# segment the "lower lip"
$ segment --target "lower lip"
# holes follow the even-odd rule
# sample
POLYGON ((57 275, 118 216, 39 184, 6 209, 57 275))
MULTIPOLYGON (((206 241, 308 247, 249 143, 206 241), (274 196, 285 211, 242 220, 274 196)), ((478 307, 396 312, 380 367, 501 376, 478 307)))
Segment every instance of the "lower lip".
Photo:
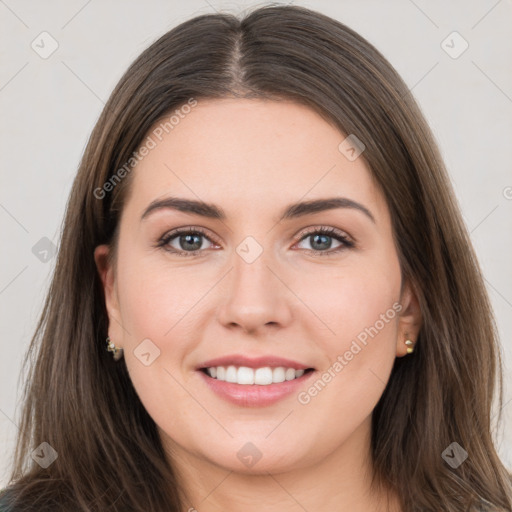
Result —
POLYGON ((223 381, 210 377, 204 372, 199 370, 198 372, 212 391, 222 398, 236 405, 247 407, 262 407, 271 405, 299 391, 304 384, 315 372, 309 371, 298 378, 280 383, 265 385, 242 385, 223 381))

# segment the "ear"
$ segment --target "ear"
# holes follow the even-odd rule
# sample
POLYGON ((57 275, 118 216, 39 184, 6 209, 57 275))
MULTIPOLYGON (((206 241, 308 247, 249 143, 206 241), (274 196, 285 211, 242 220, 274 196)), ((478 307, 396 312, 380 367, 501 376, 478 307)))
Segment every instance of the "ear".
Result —
POLYGON ((100 245, 95 248, 94 257, 96 265, 103 287, 106 307, 109 320, 108 335, 117 347, 122 347, 123 330, 121 327, 121 318, 115 276, 115 270, 109 258, 110 248, 108 245, 100 245))
POLYGON ((398 327, 397 347, 396 352, 398 358, 407 355, 407 346, 404 341, 409 340, 413 342, 412 348, 416 344, 422 323, 422 317, 418 299, 408 280, 404 285, 401 296, 400 303, 402 308, 399 314, 398 327))

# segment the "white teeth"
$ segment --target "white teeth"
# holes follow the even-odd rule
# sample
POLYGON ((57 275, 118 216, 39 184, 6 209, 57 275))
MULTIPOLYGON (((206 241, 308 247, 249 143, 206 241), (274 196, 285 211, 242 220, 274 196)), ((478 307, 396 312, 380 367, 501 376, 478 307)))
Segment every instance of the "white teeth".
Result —
POLYGON ((273 369, 272 376, 272 381, 275 383, 280 383, 285 381, 285 368, 281 367, 278 367, 273 369))
POLYGON ((254 372, 255 374, 254 380, 255 384, 262 385, 267 385, 272 383, 273 375, 272 369, 269 367, 262 367, 264 368, 259 368, 254 372))
POLYGON ((237 372, 236 367, 232 366, 230 366, 226 369, 225 380, 227 382, 236 383, 237 381, 237 372))
POLYGON ((274 368, 267 367, 263 367, 255 369, 247 367, 236 367, 231 365, 226 368, 221 366, 207 368, 207 375, 218 380, 245 385, 266 385, 288 381, 301 377, 305 372, 305 370, 296 370, 293 368, 278 367, 274 368))
POLYGON ((297 371, 292 368, 288 368, 285 373, 285 377, 287 381, 292 380, 295 378, 295 372, 297 371))
POLYGON ((246 367, 239 367, 237 373, 237 383, 242 384, 251 385, 255 383, 255 379, 254 370, 250 368, 246 367))

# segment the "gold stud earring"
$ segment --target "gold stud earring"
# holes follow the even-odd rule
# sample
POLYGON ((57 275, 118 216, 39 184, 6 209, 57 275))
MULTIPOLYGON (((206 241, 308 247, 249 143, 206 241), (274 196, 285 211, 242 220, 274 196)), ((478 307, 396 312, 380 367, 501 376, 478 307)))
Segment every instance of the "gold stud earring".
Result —
POLYGON ((106 340, 107 346, 107 350, 113 354, 113 359, 118 362, 121 358, 123 354, 123 349, 119 347, 116 347, 114 343, 111 341, 109 337, 107 337, 106 340))
POLYGON ((414 345, 413 341, 409 340, 404 341, 407 346, 407 354, 409 354, 413 353, 414 349, 413 347, 414 345))

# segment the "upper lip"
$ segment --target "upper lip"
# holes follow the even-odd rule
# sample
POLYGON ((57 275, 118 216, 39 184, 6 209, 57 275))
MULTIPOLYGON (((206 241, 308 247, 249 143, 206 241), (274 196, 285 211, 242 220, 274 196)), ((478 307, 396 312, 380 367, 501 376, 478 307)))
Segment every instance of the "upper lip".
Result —
POLYGON ((233 354, 209 360, 204 362, 197 366, 196 370, 213 367, 224 366, 231 366, 255 368, 268 367, 278 367, 293 368, 298 370, 302 369, 305 370, 313 367, 292 360, 272 355, 253 357, 249 357, 239 354, 233 354))

